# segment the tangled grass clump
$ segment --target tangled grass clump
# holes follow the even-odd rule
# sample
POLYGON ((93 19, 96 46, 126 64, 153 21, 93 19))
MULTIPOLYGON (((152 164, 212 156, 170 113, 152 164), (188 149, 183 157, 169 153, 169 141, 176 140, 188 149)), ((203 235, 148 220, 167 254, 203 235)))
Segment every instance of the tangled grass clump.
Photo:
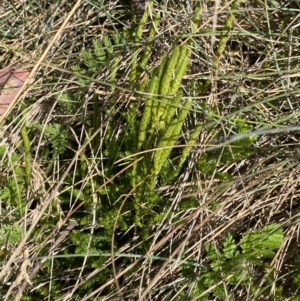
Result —
POLYGON ((298 248, 299 182, 298 122, 299 114, 299 29, 296 25, 300 7, 297 1, 276 2, 238 1, 183 1, 173 0, 149 1, 142 16, 137 17, 136 10, 125 1, 78 1, 72 5, 67 1, 22 1, 8 1, 1 12, 0 43, 1 68, 22 68, 32 72, 32 77, 22 88, 23 92, 10 113, 2 117, 0 155, 0 208, 1 216, 0 239, 1 243, 0 296, 4 300, 179 300, 298 300, 299 290, 298 248))

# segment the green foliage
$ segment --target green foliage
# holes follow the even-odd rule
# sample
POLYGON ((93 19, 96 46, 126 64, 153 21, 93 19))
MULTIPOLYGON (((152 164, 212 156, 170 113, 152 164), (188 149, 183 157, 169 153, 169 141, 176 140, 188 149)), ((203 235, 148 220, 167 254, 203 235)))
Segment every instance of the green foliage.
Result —
POLYGON ((44 125, 33 122, 27 126, 28 130, 31 130, 31 134, 29 131, 29 137, 35 136, 37 131, 39 132, 39 136, 43 135, 44 139, 46 139, 48 143, 46 149, 45 147, 43 153, 44 157, 44 160, 46 160, 47 164, 46 174, 48 174, 52 171, 55 161, 59 156, 63 154, 67 156, 67 148, 70 147, 71 143, 69 128, 63 126, 57 123, 49 124, 44 124, 44 125))
POLYGON ((83 48, 81 52, 82 65, 76 65, 72 67, 72 69, 76 75, 78 82, 82 85, 80 89, 81 91, 79 97, 73 94, 68 93, 61 97, 61 101, 65 101, 70 102, 74 104, 76 109, 80 108, 84 99, 84 94, 87 90, 92 82, 95 82, 97 75, 104 71, 105 69, 109 68, 109 81, 106 86, 110 86, 113 91, 114 86, 120 65, 120 53, 119 49, 126 35, 124 31, 124 35, 117 32, 112 35, 103 34, 102 38, 101 40, 97 39, 92 39, 92 47, 89 49, 83 48))
MULTIPOLYGON (((239 160, 248 158, 255 154, 256 150, 253 144, 256 140, 258 138, 254 135, 249 137, 240 139, 233 142, 229 144, 225 144, 224 147, 216 146, 216 149, 202 154, 197 164, 198 168, 203 174, 208 176, 213 174, 216 168, 226 165, 228 165, 239 160)), ((252 124, 247 122, 245 119, 233 119, 228 121, 231 125, 231 128, 234 127, 236 136, 246 133, 250 132, 252 129, 252 124)), ((223 181, 227 181, 231 179, 230 174, 216 172, 215 177, 223 181)))
MULTIPOLYGON (((93 40, 91 49, 83 49, 81 55, 84 66, 72 68, 84 86, 93 82, 97 72, 106 70, 115 79, 118 74, 118 64, 112 69, 103 63, 113 59, 118 42, 122 40, 132 53, 130 69, 128 75, 130 88, 143 92, 145 102, 141 118, 137 118, 138 105, 132 101, 121 117, 121 121, 124 125, 122 133, 116 137, 113 131, 115 127, 115 120, 109 124, 104 138, 105 143, 103 152, 106 158, 106 172, 107 178, 117 172, 114 162, 141 151, 155 149, 154 153, 150 152, 144 154, 142 160, 135 164, 131 170, 120 177, 117 184, 112 184, 119 189, 108 188, 109 195, 103 195, 105 199, 118 199, 119 195, 128 193, 128 184, 134 189, 133 197, 125 203, 123 211, 129 213, 118 218, 118 226, 126 230, 133 221, 146 233, 154 223, 158 222, 164 218, 159 209, 165 201, 156 190, 157 185, 167 185, 175 181, 199 136, 203 126, 199 125, 191 132, 187 140, 187 146, 179 149, 173 147, 179 142, 184 125, 192 105, 192 101, 184 99, 183 94, 180 88, 183 77, 187 72, 191 54, 189 47, 190 41, 183 43, 176 40, 171 50, 163 56, 161 63, 146 76, 139 80, 140 75, 147 69, 151 51, 151 47, 155 33, 160 21, 160 14, 156 15, 150 28, 145 49, 141 54, 138 50, 143 43, 143 30, 151 9, 151 4, 136 29, 132 31, 127 29, 114 35, 103 35, 103 40, 93 40)), ((219 152, 212 152, 202 158, 205 162, 200 164, 200 169, 207 175, 213 172, 214 165, 212 161, 226 164, 237 159, 237 157, 244 158, 251 155, 247 152, 247 147, 252 143, 248 141, 239 141, 228 151, 222 151, 222 160, 218 160, 219 152)), ((111 231, 118 208, 110 205, 104 205, 101 210, 99 221, 105 227, 107 231, 111 231)), ((100 108, 96 97, 94 103, 93 128, 90 134, 100 125, 98 112, 100 108)), ((198 15, 201 9, 199 2, 196 7, 195 16, 192 21, 192 32, 196 31, 200 21, 198 15)), ((112 106, 107 109, 107 114, 113 114, 114 95, 111 99, 112 106)), ((242 132, 247 129, 237 122, 237 132, 242 132)), ((95 151, 99 144, 95 139, 93 143, 95 151)), ((227 175, 218 175, 225 180, 227 175)), ((110 90, 116 89, 112 85, 110 90)), ((136 96, 141 98, 140 93, 136 96)))
MULTIPOLYGON (((104 138, 105 146, 103 151, 106 157, 106 177, 116 173, 116 168, 113 164, 114 161, 130 156, 137 151, 156 148, 153 159, 150 153, 128 173, 121 176, 118 184, 109 188, 105 192, 104 199, 118 199, 121 193, 127 193, 129 182, 134 189, 138 185, 132 200, 125 203, 124 212, 130 212, 130 214, 122 215, 118 219, 118 226, 125 230, 133 221, 130 219, 134 216, 134 222, 146 232, 148 227, 163 218, 163 214, 151 210, 162 201, 155 189, 156 184, 159 179, 163 179, 167 183, 175 179, 176 174, 169 175, 171 166, 167 164, 168 159, 175 160, 177 154, 172 154, 172 149, 179 138, 186 117, 192 104, 190 100, 182 101, 182 94, 179 90, 183 76, 186 74, 189 58, 187 44, 175 45, 168 55, 164 55, 164 60, 150 75, 151 80, 147 83, 144 78, 139 82, 139 75, 146 69, 151 54, 150 50, 155 33, 161 17, 158 13, 150 29, 145 50, 141 55, 141 66, 139 66, 138 49, 142 43, 144 26, 151 9, 150 5, 149 11, 145 13, 138 26, 132 33, 127 30, 112 36, 104 35, 101 41, 93 40, 93 47, 89 49, 83 49, 81 55, 84 66, 76 66, 72 68, 78 77, 79 82, 86 86, 93 82, 94 78, 101 70, 108 69, 108 73, 113 73, 114 80, 118 73, 117 63, 113 69, 104 63, 116 57, 115 48, 120 40, 130 48, 132 44, 132 62, 129 74, 129 83, 134 83, 137 90, 146 92, 147 96, 143 113, 141 119, 137 119, 137 108, 136 103, 130 103, 127 110, 122 115, 121 120, 124 125, 123 133, 116 138, 113 131, 115 120, 109 124, 104 138), (149 185, 144 182, 148 176, 148 181, 149 185), (133 204, 134 211, 130 210, 133 204), (154 96, 158 94, 158 100, 154 96), (117 190, 112 187, 118 186, 117 190)), ((111 231, 119 207, 109 206, 104 200, 99 219, 107 231, 111 231)), ((90 123, 94 125, 92 130, 96 130, 100 124, 98 111, 99 107, 97 98, 94 99, 94 114, 90 123)), ((76 99, 70 95, 66 95, 60 100, 69 103, 74 103, 76 108, 76 99)), ((178 173, 181 168, 191 149, 190 147, 181 158, 178 167, 178 173)), ((113 114, 114 96, 111 96, 111 108, 106 109, 108 114, 113 114)), ((99 144, 93 141, 95 151, 99 144)), ((101 185, 101 181, 95 185, 101 185)), ((112 92, 115 87, 111 86, 112 92)))
POLYGON ((59 155, 64 153, 69 145, 69 134, 68 129, 63 129, 62 125, 56 123, 43 125, 35 123, 31 123, 28 127, 30 128, 39 130, 41 134, 42 134, 50 141, 51 145, 51 147, 54 151, 54 156, 59 155))
MULTIPOLYGON (((23 230, 19 223, 28 208, 27 199, 33 179, 33 163, 39 164, 45 171, 48 186, 55 185, 78 149, 87 141, 87 147, 80 152, 78 159, 61 185, 58 197, 63 213, 72 211, 72 218, 78 220, 80 228, 69 234, 63 247, 59 249, 66 257, 47 262, 35 280, 38 285, 52 278, 49 287, 36 290, 31 297, 24 296, 24 300, 61 299, 79 278, 55 281, 55 276, 63 271, 77 271, 83 261, 71 254, 88 255, 82 274, 85 283, 78 286, 74 300, 80 300, 112 278, 111 267, 105 265, 109 262, 101 253, 111 253, 112 235, 118 236, 113 243, 116 251, 122 250, 145 255, 153 241, 148 240, 156 225, 164 221, 173 223, 169 229, 195 208, 199 208, 199 199, 192 197, 185 197, 176 203, 176 212, 170 212, 169 207, 172 201, 170 195, 164 196, 161 187, 168 186, 174 195, 184 170, 185 179, 190 185, 188 193, 198 193, 193 172, 186 172, 191 152, 203 129, 216 138, 215 149, 202 153, 197 165, 202 177, 212 180, 211 176, 225 182, 233 178, 227 167, 240 160, 251 158, 255 152, 256 136, 244 138, 243 134, 251 132, 253 125, 243 113, 223 117, 222 102, 226 103, 227 91, 216 108, 202 102, 203 109, 197 110, 199 98, 205 98, 212 80, 222 84, 222 89, 231 91, 226 78, 239 78, 230 68, 219 68, 230 36, 238 36, 232 29, 241 0, 235 0, 230 6, 227 20, 222 16, 217 24, 222 33, 211 60, 198 54, 210 44, 198 45, 199 41, 206 43, 207 35, 200 29, 209 26, 207 22, 199 26, 202 9, 200 0, 189 3, 189 15, 184 18, 184 31, 180 32, 172 14, 164 16, 163 27, 167 18, 170 22, 172 35, 168 41, 168 33, 160 28, 161 10, 152 16, 152 1, 138 24, 122 24, 112 15, 114 21, 111 28, 102 28, 99 37, 89 41, 90 31, 84 38, 85 44, 72 68, 72 85, 57 95, 59 114, 51 115, 51 123, 45 124, 32 122, 21 129, 21 142, 13 149, 0 146, 1 171, 0 184, 1 214, 8 217, 0 228, 0 257, 3 261, 9 252, 8 246, 21 242, 23 230), (240 138, 221 142, 224 132, 231 133, 230 137, 240 138), (95 268, 101 270, 98 276, 86 281, 87 275, 92 275, 95 268), (199 79, 194 75, 204 71, 204 76, 199 79), (97 136, 91 141, 90 137, 97 132, 97 136), (135 163, 129 168, 125 168, 128 163, 135 163), (140 241, 129 241, 137 236, 140 241), (191 61, 194 67, 189 70, 191 61), (224 27, 219 26, 225 20, 224 27), (100 256, 88 256, 92 253, 100 256), (200 68, 195 61, 200 61, 200 68)), ((283 240, 283 230, 277 225, 269 225, 259 230, 249 231, 237 238, 228 233, 222 245, 219 241, 205 245, 204 266, 187 263, 180 267, 180 275, 186 280, 185 287, 176 300, 185 300, 187 289, 191 298, 199 300, 233 300, 231 287, 253 293, 259 289, 261 299, 266 299, 271 290, 276 300, 283 300, 283 287, 275 287, 275 278, 269 275, 270 263, 283 240), (256 286, 262 273, 267 276, 262 288, 256 286)), ((46 243, 39 255, 45 255, 51 245, 45 238, 53 228, 58 214, 53 203, 47 217, 41 219, 33 236, 38 237, 37 245, 46 243)), ((132 263, 133 256, 128 259, 118 258, 116 262, 117 273, 132 263)), ((123 277, 126 281, 142 270, 144 263, 139 263, 123 277)), ((292 58, 292 44, 288 51, 279 51, 282 61, 288 56, 290 60, 289 69, 296 63, 292 58)), ((182 228, 182 233, 176 233, 168 251, 172 252, 184 235, 182 228)), ((261 56, 265 65, 273 69, 270 52, 261 56)), ((300 270, 295 268, 293 276, 295 291, 300 282, 300 270)), ((289 17, 281 29, 280 40, 292 23, 289 17)), ((115 294, 115 287, 108 285, 100 294, 115 294)), ((135 289, 144 285, 137 276, 130 285, 135 289)), ((247 67, 247 85, 253 82, 247 67)), ((252 90, 266 86, 264 80, 252 90)), ((38 191, 32 199, 38 202, 38 191)), ((262 63, 257 60, 257 69, 262 63)), ((300 31, 295 28, 294 36, 300 31)), ((220 206, 215 202, 211 206, 220 206)))
POLYGON ((254 231, 249 231, 245 233, 238 244, 236 242, 230 233, 228 233, 221 249, 209 244, 205 246, 209 263, 201 272, 197 286, 193 294, 202 292, 211 287, 214 295, 221 300, 225 300, 228 296, 224 288, 229 285, 238 285, 245 288, 249 284, 254 284, 255 278, 255 269, 262 266, 267 272, 269 265, 265 263, 274 258, 275 254, 274 250, 278 249, 283 241, 284 236, 282 228, 276 224, 271 224, 262 229, 258 229, 254 231))
POLYGON ((146 69, 148 62, 150 58, 152 47, 154 40, 156 32, 156 30, 159 24, 161 16, 159 11, 155 17, 153 21, 153 23, 150 29, 145 50, 140 64, 142 69, 146 69))
POLYGON ((0 228, 0 245, 3 246, 7 245, 8 244, 15 244, 19 243, 22 239, 23 230, 18 223, 14 223, 13 225, 5 224, 0 228))
POLYGON ((291 288, 290 288, 293 293, 292 301, 299 301, 300 299, 299 287, 300 281, 300 258, 299 251, 292 259, 291 257, 291 261, 293 265, 293 267, 291 270, 293 277, 292 276, 293 282, 291 288))
POLYGON ((167 163, 168 159, 172 158, 172 149, 179 138, 185 120, 193 103, 189 100, 185 101, 181 107, 182 94, 179 90, 182 78, 186 69, 183 70, 174 68, 178 61, 187 60, 186 56, 187 46, 185 45, 179 46, 175 45, 170 55, 165 55, 161 65, 156 68, 153 72, 153 76, 145 90, 151 99, 146 99, 145 108, 139 125, 138 138, 138 150, 157 148, 153 154, 146 155, 144 160, 133 167, 131 175, 131 183, 133 187, 141 181, 145 181, 141 185, 137 187, 134 198, 135 218, 135 223, 143 229, 149 227, 148 223, 154 220, 153 218, 141 222, 141 216, 147 216, 149 213, 161 200, 158 193, 154 192, 157 181, 164 178, 167 183, 171 182, 175 178, 165 177, 170 171, 170 167, 167 163), (144 202, 145 195, 147 199, 146 205, 144 202), (159 99, 155 99, 155 95, 158 95, 159 99), (179 116, 174 117, 177 111, 179 116))
POLYGON ((232 11, 229 15, 225 23, 224 30, 226 33, 221 37, 216 54, 214 60, 214 67, 217 68, 219 60, 223 53, 227 42, 229 37, 229 32, 233 26, 234 22, 234 17, 239 7, 242 0, 236 0, 232 3, 231 7, 232 11))
POLYGON ((256 259, 264 258, 268 258, 272 259, 275 255, 274 250, 279 247, 283 239, 283 232, 280 226, 274 224, 264 227, 261 231, 257 230, 253 232, 247 232, 243 237, 241 241, 241 246, 243 250, 243 255, 254 262, 258 265, 261 263, 256 259))
POLYGON ((30 184, 31 172, 32 159, 31 154, 31 150, 30 141, 28 135, 27 130, 25 126, 23 126, 21 130, 21 134, 23 142, 24 150, 25 155, 24 153, 25 177, 25 183, 27 188, 29 188, 30 184))
MULTIPOLYGON (((133 33, 134 47, 132 55, 132 62, 129 75, 129 80, 131 84, 131 88, 134 88, 136 85, 136 81, 140 72, 137 70, 139 64, 138 63, 139 58, 138 57, 138 50, 140 47, 141 40, 143 35, 143 30, 146 24, 146 23, 151 11, 153 3, 151 1, 148 6, 148 7, 145 11, 136 29, 133 33)), ((144 67, 150 56, 149 49, 147 50, 144 53, 144 57, 142 60, 142 66, 144 67)), ((159 17, 155 22, 156 26, 159 22, 159 17)), ((150 32, 149 37, 153 36, 153 33, 150 32)))
POLYGON ((16 150, 10 154, 3 145, 1 148, 1 156, 0 161, 2 161, 0 170, 2 175, 0 179, 0 198, 5 201, 5 208, 18 208, 18 214, 14 215, 16 219, 25 212, 24 211, 26 205, 26 201, 24 197, 25 184, 28 179, 25 174, 25 171, 23 167, 23 158, 19 151, 16 150))

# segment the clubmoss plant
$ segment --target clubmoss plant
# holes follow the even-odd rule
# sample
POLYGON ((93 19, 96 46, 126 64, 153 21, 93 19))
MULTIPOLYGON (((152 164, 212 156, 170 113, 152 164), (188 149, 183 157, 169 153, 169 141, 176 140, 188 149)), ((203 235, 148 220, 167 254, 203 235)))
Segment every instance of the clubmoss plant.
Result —
MULTIPOLYGON (((221 36, 212 64, 213 70, 216 71, 218 70, 219 62, 219 61, 223 54, 225 49, 225 47, 229 37, 229 33, 232 28, 234 24, 234 19, 235 15, 237 12, 242 1, 240 0, 235 0, 232 4, 229 15, 228 16, 223 29, 225 33, 221 36)), ((210 80, 206 80, 203 85, 200 89, 202 92, 206 92, 211 86, 211 82, 210 80)))
MULTIPOLYGON (((138 63, 139 57, 138 52, 140 48, 143 34, 143 30, 145 26, 153 6, 152 0, 147 7, 136 29, 133 34, 134 34, 134 47, 132 57, 132 62, 129 76, 129 80, 131 84, 133 89, 136 87, 136 82, 138 77, 138 73, 139 73, 137 69, 139 65, 138 63)), ((144 53, 144 57, 142 61, 142 67, 145 66, 150 56, 149 49, 146 48, 146 50, 144 53)), ((149 37, 153 39, 154 32, 150 30, 149 37)), ((159 17, 154 24, 152 25, 153 29, 159 22, 159 17)))
POLYGON ((138 150, 157 148, 153 155, 153 161, 150 153, 146 155, 144 161, 138 164, 142 166, 134 166, 132 174, 132 182, 133 187, 142 179, 147 179, 147 186, 145 183, 139 186, 138 191, 135 192, 134 205, 136 216, 135 222, 142 227, 141 218, 141 209, 144 196, 148 195, 148 199, 147 206, 143 205, 143 214, 149 210, 151 210, 157 201, 158 196, 154 196, 155 187, 161 170, 170 156, 172 149, 179 137, 183 124, 192 104, 190 100, 186 100, 180 109, 180 103, 182 99, 182 94, 179 90, 182 78, 186 70, 188 59, 186 56, 187 50, 187 45, 175 45, 172 54, 164 56, 162 63, 153 73, 153 77, 150 81, 147 93, 153 99, 146 99, 145 108, 140 122, 138 136, 138 150), (179 66, 184 65, 184 68, 175 69, 175 65, 179 60, 179 66), (174 117, 177 110, 179 110, 178 117, 174 117))
MULTIPOLYGON (((160 199, 159 194, 155 191, 157 182, 159 181, 161 172, 170 173, 174 177, 168 177, 168 181, 172 182, 187 158, 191 147, 184 149, 175 172, 166 164, 169 159, 175 162, 172 153, 172 149, 180 137, 183 126, 192 104, 191 100, 183 98, 183 94, 180 88, 182 80, 188 69, 190 54, 189 41, 181 42, 176 40, 174 45, 168 53, 164 55, 161 63, 146 77, 140 78, 141 73, 147 69, 151 53, 150 51, 154 36, 160 21, 160 13, 156 14, 150 28, 143 53, 138 52, 143 41, 143 30, 152 10, 152 3, 142 17, 136 29, 132 32, 119 33, 117 37, 110 37, 106 35, 102 42, 93 41, 93 48, 89 50, 84 49, 82 55, 83 62, 86 66, 86 70, 76 67, 74 70, 85 84, 90 81, 86 77, 94 78, 95 70, 100 71, 104 66, 103 62, 113 56, 116 41, 121 37, 127 40, 127 45, 132 45, 132 61, 129 73, 129 86, 136 91, 135 97, 145 101, 141 118, 137 119, 137 102, 131 102, 127 111, 122 114, 122 118, 125 122, 124 134, 116 140, 112 131, 115 127, 113 123, 108 124, 104 140, 108 148, 103 152, 110 162, 108 165, 107 176, 112 175, 116 172, 112 164, 115 160, 124 158, 140 151, 156 149, 153 153, 148 152, 142 160, 133 166, 132 170, 124 177, 118 191, 122 191, 121 187, 129 181, 134 190, 133 204, 134 210, 133 214, 135 223, 142 229, 147 224, 148 214, 160 199), (145 195, 148 199, 147 204, 144 203, 145 195)), ((94 108, 93 127, 95 131, 102 124, 96 116, 99 109, 99 103, 94 97, 94 108)), ((114 74, 108 78, 115 79, 118 73, 117 63, 114 67, 107 72, 114 74)), ((197 128, 189 143, 193 143, 201 129, 197 128)), ((95 153, 100 142, 96 138, 93 142, 95 153)), ((126 228, 123 217, 118 221, 126 228)), ((193 26, 197 26, 198 16, 194 21, 193 26)), ((108 221, 100 220, 110 228, 108 221)), ((110 208, 109 211, 116 213, 116 209, 110 208)), ((105 209, 106 216, 111 216, 105 209)), ((117 92, 113 86, 111 91, 117 92)), ((107 110, 112 112, 112 107, 107 110)), ((111 99, 115 98, 112 94, 111 99)))
POLYGON ((1 46, 1 67, 34 67, 38 72, 34 74, 1 131, 0 161, 0 242, 1 276, 0 295, 10 301, 23 294, 22 300, 182 300, 297 300, 299 281, 296 228, 299 183, 298 178, 299 105, 298 96, 299 53, 297 20, 299 1, 246 1, 221 2, 209 1, 201 7, 202 1, 151 1, 144 14, 131 22, 128 1, 82 1, 77 11, 70 1, 27 1, 25 5, 5 6, 1 46), (29 276, 42 257, 42 266, 23 292, 19 295, 22 284, 15 285, 14 280, 22 278, 22 251, 13 263, 6 263, 20 241, 29 250, 31 266, 26 268, 29 276), (78 225, 69 232, 63 231, 70 218, 78 225), (22 241, 33 221, 37 223, 29 237, 22 241), (218 14, 217 29, 211 29, 212 21, 218 14), (274 221, 282 221, 286 237, 283 241, 283 230, 274 221), (254 129, 262 135, 258 138, 249 136, 254 129), (215 49, 210 43, 212 32, 216 38, 215 49), (59 33, 60 43, 54 42, 59 33), (290 217, 294 223, 284 221, 290 217))
POLYGON ((26 126, 23 126, 20 133, 23 141, 24 150, 25 156, 24 160, 25 178, 25 184, 28 189, 30 185, 31 172, 32 160, 31 153, 31 149, 30 142, 27 131, 26 126))

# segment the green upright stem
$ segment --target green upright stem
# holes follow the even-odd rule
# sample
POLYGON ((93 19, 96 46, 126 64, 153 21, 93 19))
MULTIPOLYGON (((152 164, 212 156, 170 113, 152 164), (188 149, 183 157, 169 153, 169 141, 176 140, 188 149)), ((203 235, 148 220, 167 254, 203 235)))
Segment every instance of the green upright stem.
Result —
POLYGON ((21 130, 21 135, 23 143, 25 157, 24 155, 24 161, 25 179, 25 184, 27 189, 29 188, 30 184, 31 175, 32 169, 32 162, 31 149, 30 142, 27 131, 26 126, 24 125, 21 130))
MULTIPOLYGON (((239 7, 241 0, 235 0, 233 3, 231 9, 234 11, 231 11, 225 23, 224 30, 226 32, 225 34, 221 36, 218 47, 216 51, 215 56, 213 62, 213 70, 217 70, 218 69, 219 61, 221 57, 223 54, 227 42, 229 37, 229 33, 233 26, 234 22, 234 17, 239 7)), ((211 80, 207 79, 204 83, 201 89, 202 92, 206 92, 211 86, 211 80)))

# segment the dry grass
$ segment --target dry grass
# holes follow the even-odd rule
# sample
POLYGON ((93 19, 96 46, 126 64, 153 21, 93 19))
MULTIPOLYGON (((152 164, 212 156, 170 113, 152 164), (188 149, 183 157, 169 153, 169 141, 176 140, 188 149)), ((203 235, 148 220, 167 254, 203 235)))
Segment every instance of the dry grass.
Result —
MULTIPOLYGON (((107 68, 95 77, 93 83, 88 88, 79 83, 70 66, 81 65, 80 52, 83 46, 89 48, 93 40, 134 25, 130 21, 130 8, 117 1, 78 1, 78 8, 71 14, 74 4, 69 1, 7 1, 0 15, 0 67, 22 67, 34 72, 1 131, 1 145, 5 145, 7 150, 2 159, 1 173, 16 177, 15 167, 22 162, 21 126, 34 121, 44 125, 58 122, 63 128, 70 127, 77 149, 70 145, 71 153, 68 162, 55 161, 51 174, 46 174, 47 165, 42 154, 49 138, 37 131, 31 142, 33 154, 31 188, 25 198, 29 204, 17 223, 23 231, 23 239, 20 243, 3 246, 6 254, 1 256, 3 265, 0 274, 3 284, 0 295, 3 300, 20 300, 22 293, 33 301, 36 290, 52 301, 51 285, 56 281, 64 284, 64 290, 60 292, 61 300, 180 300, 183 292, 186 300, 199 300, 191 294, 203 267, 209 265, 204 245, 209 243, 219 249, 229 231, 237 243, 248 230, 260 229, 269 224, 276 223, 282 225, 285 234, 284 239, 267 271, 250 266, 256 282, 254 291, 249 287, 233 286, 224 278, 223 285, 228 294, 238 300, 253 300, 260 294, 260 300, 276 300, 275 287, 280 286, 291 301, 294 264, 298 254, 299 228, 298 218, 300 205, 299 190, 299 89, 299 9, 296 2, 290 1, 280 8, 277 2, 251 0, 241 4, 223 54, 216 70, 213 65, 216 48, 230 10, 230 2, 221 0, 216 11, 214 1, 203 3, 200 26, 193 36, 189 30, 195 1, 161 1, 154 5, 153 15, 160 9, 164 17, 158 27, 148 72, 161 62, 162 54, 172 48, 175 38, 193 40, 192 63, 183 83, 184 94, 194 100, 194 109, 186 123, 187 128, 202 122, 205 126, 198 143, 176 183, 158 188, 169 201, 159 210, 170 213, 156 224, 147 242, 142 240, 134 225, 120 238, 116 228, 111 244, 116 246, 101 267, 89 267, 87 262, 94 250, 90 247, 99 227, 96 212, 99 187, 90 187, 91 194, 83 201, 72 192, 76 187, 83 191, 91 178, 104 177, 102 189, 110 189, 109 184, 127 169, 130 165, 121 166, 119 173, 107 176, 104 164, 99 158, 106 156, 101 143, 97 151, 91 150, 88 162, 88 177, 79 181, 76 177, 78 162, 83 150, 91 148, 91 137, 84 122, 89 114, 95 91, 101 91, 99 98, 103 105, 102 124, 93 135, 103 137, 112 119, 120 121, 113 130, 116 136, 125 130, 119 113, 135 103, 138 114, 141 107, 132 99, 127 81, 132 54, 130 45, 117 45, 123 62, 117 84, 116 101, 112 116, 106 116, 105 109, 111 98, 107 68), (213 174, 208 176, 199 170, 198 160, 211 145, 221 152, 233 148, 229 140, 215 146, 216 139, 221 137, 236 137, 232 119, 244 119, 251 121, 258 138, 253 147, 256 153, 249 158, 233 158, 229 164, 216 165, 213 174), (53 279, 43 279, 43 266, 46 256, 63 253, 72 244, 68 239, 74 225, 81 232, 91 233, 84 256, 78 258, 78 266, 60 270, 59 259, 50 259, 46 269, 53 279), (64 91, 75 94, 85 88, 85 99, 76 114, 69 114, 60 100, 64 91), (80 220, 73 224, 70 218, 90 201, 89 210, 93 211, 90 227, 81 227, 80 220), (190 264, 186 262, 196 262, 192 279, 187 280, 181 272, 182 267, 190 264), (196 86, 202 79, 210 79, 213 85, 209 91, 201 94, 196 86), (182 202, 191 199, 196 200, 198 206, 182 209, 182 202), (69 206, 61 205, 61 198, 69 188, 70 194, 69 206), (96 279, 91 291, 84 291, 84 285, 91 279, 96 279), (226 172, 231 175, 231 180, 221 181, 217 174, 226 172), (111 273, 104 283, 102 274, 105 268, 111 269, 111 273), (12 163, 11 156, 17 149, 21 159, 12 163), (145 242, 149 245, 147 254, 139 254, 145 242), (267 293, 258 291, 263 286, 272 287, 267 293), (73 183, 64 182, 69 174, 73 175, 73 183), (268 282, 268 273, 272 273, 273 283, 268 282), (38 282, 33 277, 40 273, 38 282), (80 291, 86 295, 75 295, 80 291)), ((3 199, 0 204, 3 225, 15 222, 18 210, 3 199)), ((120 204, 130 198, 131 191, 128 187, 128 192, 117 200, 108 200, 113 204, 120 204)), ((208 300, 219 300, 211 295, 208 300)))

